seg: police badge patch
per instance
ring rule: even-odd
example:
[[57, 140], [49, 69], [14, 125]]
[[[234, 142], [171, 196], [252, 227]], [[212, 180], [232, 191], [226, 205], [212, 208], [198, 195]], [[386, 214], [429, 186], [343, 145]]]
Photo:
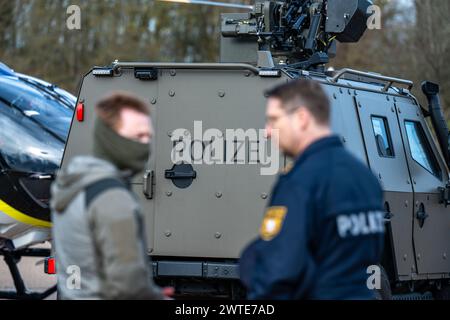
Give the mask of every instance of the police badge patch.
[[265, 241], [270, 241], [278, 235], [281, 230], [287, 211], [287, 207], [278, 206], [276, 207], [271, 207], [267, 209], [260, 231], [260, 237]]

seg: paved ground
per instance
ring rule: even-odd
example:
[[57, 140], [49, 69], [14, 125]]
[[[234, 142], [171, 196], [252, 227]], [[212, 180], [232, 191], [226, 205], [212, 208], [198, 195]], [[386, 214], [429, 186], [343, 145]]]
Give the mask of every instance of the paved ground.
[[[44, 273], [44, 267], [42, 258], [23, 258], [19, 264], [19, 268], [22, 274], [22, 276], [26, 285], [29, 290], [38, 291], [43, 291], [47, 289], [56, 284], [56, 276], [52, 275], [48, 275]], [[14, 289], [14, 284], [9, 272], [8, 268], [2, 257], [0, 257], [0, 290], [10, 289]], [[55, 299], [57, 295], [54, 295], [49, 298], [51, 299]], [[49, 248], [49, 245], [39, 246], [42, 247]]]

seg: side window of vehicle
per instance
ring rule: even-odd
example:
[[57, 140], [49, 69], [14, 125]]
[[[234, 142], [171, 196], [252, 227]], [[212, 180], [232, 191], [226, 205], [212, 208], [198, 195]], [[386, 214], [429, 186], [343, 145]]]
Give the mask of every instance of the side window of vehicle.
[[380, 158], [381, 157], [391, 158], [395, 156], [388, 123], [387, 118], [379, 116], [373, 116], [371, 117], [374, 134], [375, 140], [377, 147]]
[[430, 146], [426, 138], [424, 130], [419, 122], [411, 121], [405, 121], [405, 125], [407, 136], [412, 158], [421, 166], [434, 175], [440, 179], [441, 177], [441, 172], [439, 166]]

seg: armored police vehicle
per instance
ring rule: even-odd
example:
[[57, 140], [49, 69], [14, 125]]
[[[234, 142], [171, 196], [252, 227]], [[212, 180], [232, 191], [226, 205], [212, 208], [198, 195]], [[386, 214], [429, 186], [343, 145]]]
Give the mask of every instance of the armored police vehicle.
[[[159, 283], [176, 287], [178, 293], [238, 297], [242, 294], [238, 279], [238, 258], [245, 245], [257, 235], [264, 210], [275, 176], [260, 174], [265, 164], [262, 160], [212, 164], [194, 160], [204, 157], [212, 140], [201, 134], [192, 139], [201, 122], [201, 130], [214, 129], [224, 134], [229, 129], [263, 129], [265, 122], [265, 102], [264, 90], [277, 84], [300, 78], [314, 79], [322, 84], [332, 102], [332, 126], [350, 151], [370, 168], [378, 178], [385, 191], [386, 244], [383, 262], [383, 297], [390, 297], [391, 292], [402, 297], [428, 297], [422, 293], [433, 292], [435, 297], [445, 297], [450, 277], [450, 225], [449, 134], [440, 103], [438, 85], [424, 81], [422, 88], [430, 104], [424, 108], [411, 93], [413, 82], [378, 74], [349, 69], [327, 72], [325, 66], [335, 54], [336, 42], [357, 42], [366, 31], [371, 2], [365, 0], [257, 0], [248, 13], [225, 14], [221, 15], [221, 61], [217, 63], [199, 63], [115, 62], [107, 67], [96, 67], [84, 76], [62, 164], [66, 166], [75, 156], [92, 154], [92, 133], [95, 117], [94, 106], [100, 98], [115, 90], [125, 90], [134, 93], [150, 104], [155, 130], [153, 152], [146, 170], [133, 181], [134, 191], [140, 195], [146, 216], [148, 239], [148, 254], [152, 257], [154, 275]], [[173, 150], [180, 146], [185, 153], [197, 145], [202, 143], [203, 151], [191, 161], [173, 162]], [[264, 148], [262, 137], [255, 145], [242, 142], [244, 153], [250, 154], [252, 149]], [[225, 144], [240, 144], [235, 138], [224, 138]], [[290, 161], [281, 156], [279, 168]], [[186, 136], [179, 134], [181, 128]]]

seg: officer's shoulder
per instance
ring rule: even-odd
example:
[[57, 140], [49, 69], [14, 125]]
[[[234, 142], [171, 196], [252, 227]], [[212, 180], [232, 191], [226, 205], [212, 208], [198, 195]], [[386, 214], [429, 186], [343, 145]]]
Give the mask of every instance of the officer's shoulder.
[[133, 198], [125, 183], [118, 178], [112, 177], [100, 180], [86, 187], [85, 192], [85, 204], [87, 208], [99, 201], [112, 201], [116, 202], [133, 200]]
[[303, 184], [308, 184], [308, 182], [315, 184], [321, 184], [327, 181], [330, 183], [339, 183], [340, 186], [346, 181], [357, 180], [359, 179], [374, 183], [378, 183], [375, 177], [368, 167], [360, 160], [353, 155], [343, 146], [324, 149], [317, 153], [312, 157], [308, 158], [302, 165], [292, 170], [292, 179], [296, 181], [303, 181]]
[[362, 161], [352, 154], [346, 148], [342, 148], [334, 155], [333, 160], [334, 169], [337, 171], [336, 174], [347, 174], [351, 172], [353, 178], [357, 178], [368, 179], [375, 178], [373, 174], [367, 165]]
[[331, 173], [337, 165], [343, 169], [351, 165], [352, 161], [350, 154], [342, 147], [334, 147], [332, 148], [325, 148], [315, 153], [302, 162], [301, 166], [294, 166], [291, 171], [290, 174], [293, 180], [300, 180], [304, 181], [311, 177], [314, 181], [321, 177], [323, 178], [330, 177]]
[[370, 208], [376, 209], [382, 203], [383, 192], [380, 183], [373, 173], [365, 163], [353, 155], [347, 150], [343, 148], [342, 149], [337, 157], [334, 157], [334, 163], [330, 172], [329, 185], [333, 187], [333, 196], [336, 200], [336, 202], [346, 202], [341, 199], [347, 199], [349, 203], [356, 207], [362, 207], [367, 204]]

